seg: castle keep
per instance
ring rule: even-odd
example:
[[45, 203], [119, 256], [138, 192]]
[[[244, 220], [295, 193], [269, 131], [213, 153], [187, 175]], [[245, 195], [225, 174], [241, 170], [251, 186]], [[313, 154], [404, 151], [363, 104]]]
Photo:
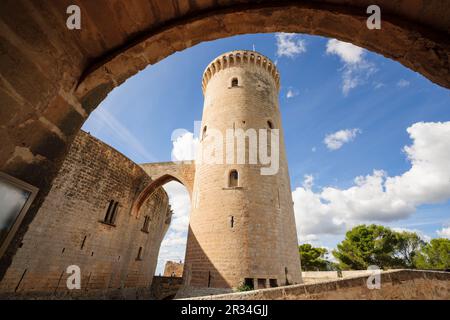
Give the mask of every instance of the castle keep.
[[[274, 64], [267, 58], [257, 52], [249, 51], [234, 51], [222, 55], [209, 64], [203, 77], [204, 104], [200, 142], [200, 150], [210, 150], [217, 138], [208, 133], [213, 130], [220, 132], [224, 138], [228, 129], [235, 133], [234, 141], [227, 140], [228, 145], [232, 143], [234, 161], [228, 162], [224, 159], [230, 155], [223, 153], [223, 164], [196, 162], [194, 183], [184, 278], [187, 286], [198, 287], [234, 288], [244, 284], [251, 287], [264, 288], [301, 282], [300, 261], [297, 246], [297, 239], [287, 162], [286, 159], [278, 99], [279, 87], [279, 74]], [[278, 141], [258, 139], [258, 150], [267, 142], [267, 149], [271, 150], [271, 143], [278, 143], [279, 154], [279, 167], [276, 173], [264, 175], [262, 169], [267, 166], [258, 161], [251, 164], [250, 153], [252, 137], [243, 138], [244, 146], [239, 147], [237, 136], [250, 130], [277, 131]], [[238, 161], [239, 148], [244, 150], [246, 161], [242, 162]]]

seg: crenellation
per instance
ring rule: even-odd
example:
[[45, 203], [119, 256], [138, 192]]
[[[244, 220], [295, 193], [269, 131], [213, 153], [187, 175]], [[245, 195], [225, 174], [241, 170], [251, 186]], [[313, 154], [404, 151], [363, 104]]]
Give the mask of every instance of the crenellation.
[[239, 50], [235, 51], [232, 51], [218, 57], [211, 62], [206, 68], [204, 72], [202, 82], [202, 88], [204, 93], [211, 78], [218, 72], [226, 69], [232, 67], [240, 66], [243, 64], [251, 64], [257, 66], [266, 71], [271, 75], [276, 84], [277, 90], [279, 90], [280, 85], [279, 78], [279, 74], [275, 65], [266, 57], [258, 53], [253, 51], [243, 50]]

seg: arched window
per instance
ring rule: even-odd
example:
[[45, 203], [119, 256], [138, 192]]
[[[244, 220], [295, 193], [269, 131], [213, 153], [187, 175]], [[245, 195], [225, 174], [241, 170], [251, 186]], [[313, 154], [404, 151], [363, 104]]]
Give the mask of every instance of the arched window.
[[207, 126], [204, 126], [202, 133], [202, 141], [206, 136], [207, 130]]
[[268, 122], [267, 120], [267, 124], [269, 128], [269, 129], [273, 129], [273, 123], [269, 120]]
[[105, 216], [103, 221], [102, 222], [107, 224], [114, 225], [117, 215], [117, 211], [119, 203], [117, 201], [111, 200], [109, 203], [109, 205]]
[[239, 84], [238, 79], [239, 78], [233, 78], [231, 81], [231, 87], [238, 87]]
[[236, 187], [240, 184], [238, 182], [239, 178], [239, 175], [237, 170], [231, 170], [229, 176], [229, 187]]

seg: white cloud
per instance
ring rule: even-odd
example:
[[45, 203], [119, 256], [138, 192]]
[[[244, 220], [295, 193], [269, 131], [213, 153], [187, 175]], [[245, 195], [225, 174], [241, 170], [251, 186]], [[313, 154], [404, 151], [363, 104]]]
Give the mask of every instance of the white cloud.
[[410, 82], [404, 79], [402, 79], [398, 81], [397, 84], [398, 87], [403, 88], [408, 87], [410, 84]]
[[301, 54], [306, 52], [306, 44], [304, 40], [298, 35], [293, 33], [278, 33], [274, 36], [276, 37], [277, 53], [276, 52], [277, 57], [281, 57], [285, 56], [291, 58], [293, 58]]
[[329, 150], [336, 150], [340, 148], [346, 143], [353, 141], [357, 134], [362, 132], [361, 131], [360, 129], [354, 128], [356, 129], [349, 129], [341, 130], [331, 134], [329, 134], [325, 137], [324, 142]]
[[175, 261], [184, 260], [187, 240], [187, 235], [189, 223], [189, 216], [191, 209], [190, 197], [188, 192], [184, 186], [177, 182], [170, 182], [163, 186], [169, 196], [169, 200], [173, 213], [171, 223], [166, 235], [162, 242], [158, 259], [156, 274], [162, 273], [166, 262], [169, 261]]
[[299, 235], [299, 243], [313, 243], [317, 241], [318, 241], [319, 237], [317, 235], [311, 234], [310, 234], [303, 236], [304, 235]]
[[437, 231], [437, 233], [439, 236], [440, 237], [450, 239], [450, 227], [445, 227], [447, 228], [442, 228], [442, 229]]
[[286, 97], [287, 98], [289, 99], [294, 97], [298, 95], [299, 94], [298, 90], [291, 88], [289, 88], [287, 92]]
[[334, 54], [339, 56], [343, 63], [348, 64], [357, 64], [362, 62], [363, 60], [364, 49], [361, 48], [350, 43], [343, 42], [336, 39], [330, 39], [327, 44], [326, 50], [327, 54]]
[[314, 183], [314, 179], [313, 175], [305, 175], [304, 177], [303, 188], [307, 189], [311, 189]]
[[199, 139], [194, 137], [194, 134], [186, 131], [184, 134], [180, 135], [175, 139], [173, 140], [172, 157], [172, 161], [183, 161], [194, 160], [198, 147], [199, 143]]
[[327, 43], [326, 53], [329, 54], [338, 56], [343, 64], [342, 73], [342, 91], [345, 96], [353, 89], [364, 83], [376, 70], [376, 68], [374, 64], [364, 59], [365, 50], [350, 43], [343, 42], [335, 39], [330, 39]]
[[385, 86], [385, 84], [380, 82], [376, 82], [375, 84], [374, 82], [374, 89], [377, 90]]
[[299, 238], [304, 238], [310, 235], [327, 234], [342, 234], [346, 230], [359, 223], [382, 222], [388, 222], [406, 218], [413, 214], [418, 206], [425, 204], [431, 204], [447, 201], [450, 197], [450, 122], [432, 122], [428, 123], [418, 122], [407, 129], [413, 144], [405, 147], [404, 151], [412, 167], [401, 175], [390, 177], [382, 170], [374, 170], [371, 175], [355, 177], [353, 186], [347, 189], [341, 189], [334, 187], [326, 187], [315, 193], [307, 176], [306, 186], [296, 188], [293, 192], [294, 207]]

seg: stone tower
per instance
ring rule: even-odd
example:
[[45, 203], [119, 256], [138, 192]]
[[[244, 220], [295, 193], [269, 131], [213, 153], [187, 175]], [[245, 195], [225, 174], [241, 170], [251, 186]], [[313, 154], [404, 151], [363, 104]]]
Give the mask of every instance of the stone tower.
[[[202, 155], [221, 139], [223, 143], [223, 156], [217, 150], [211, 153], [217, 156], [215, 163], [197, 159], [185, 264], [185, 284], [192, 287], [235, 288], [245, 283], [256, 288], [276, 286], [301, 282], [300, 260], [297, 245], [297, 239], [289, 177], [279, 110], [279, 74], [275, 66], [269, 59], [254, 51], [233, 51], [222, 55], [209, 64], [204, 73], [203, 79], [204, 105], [200, 141]], [[279, 146], [277, 168], [271, 173], [261, 173], [270, 166], [260, 162], [259, 149], [263, 146], [270, 150], [277, 139]], [[250, 161], [251, 130], [258, 135], [257, 163]], [[245, 145], [245, 162], [238, 161], [236, 155], [229, 161], [229, 151], [225, 150], [230, 141], [235, 144], [228, 148], [236, 154]], [[276, 139], [260, 139], [259, 132], [266, 132], [269, 138], [274, 134]], [[238, 134], [242, 134], [241, 145], [239, 150]], [[227, 138], [230, 133], [235, 134], [235, 138]], [[265, 152], [271, 156], [270, 151]]]

